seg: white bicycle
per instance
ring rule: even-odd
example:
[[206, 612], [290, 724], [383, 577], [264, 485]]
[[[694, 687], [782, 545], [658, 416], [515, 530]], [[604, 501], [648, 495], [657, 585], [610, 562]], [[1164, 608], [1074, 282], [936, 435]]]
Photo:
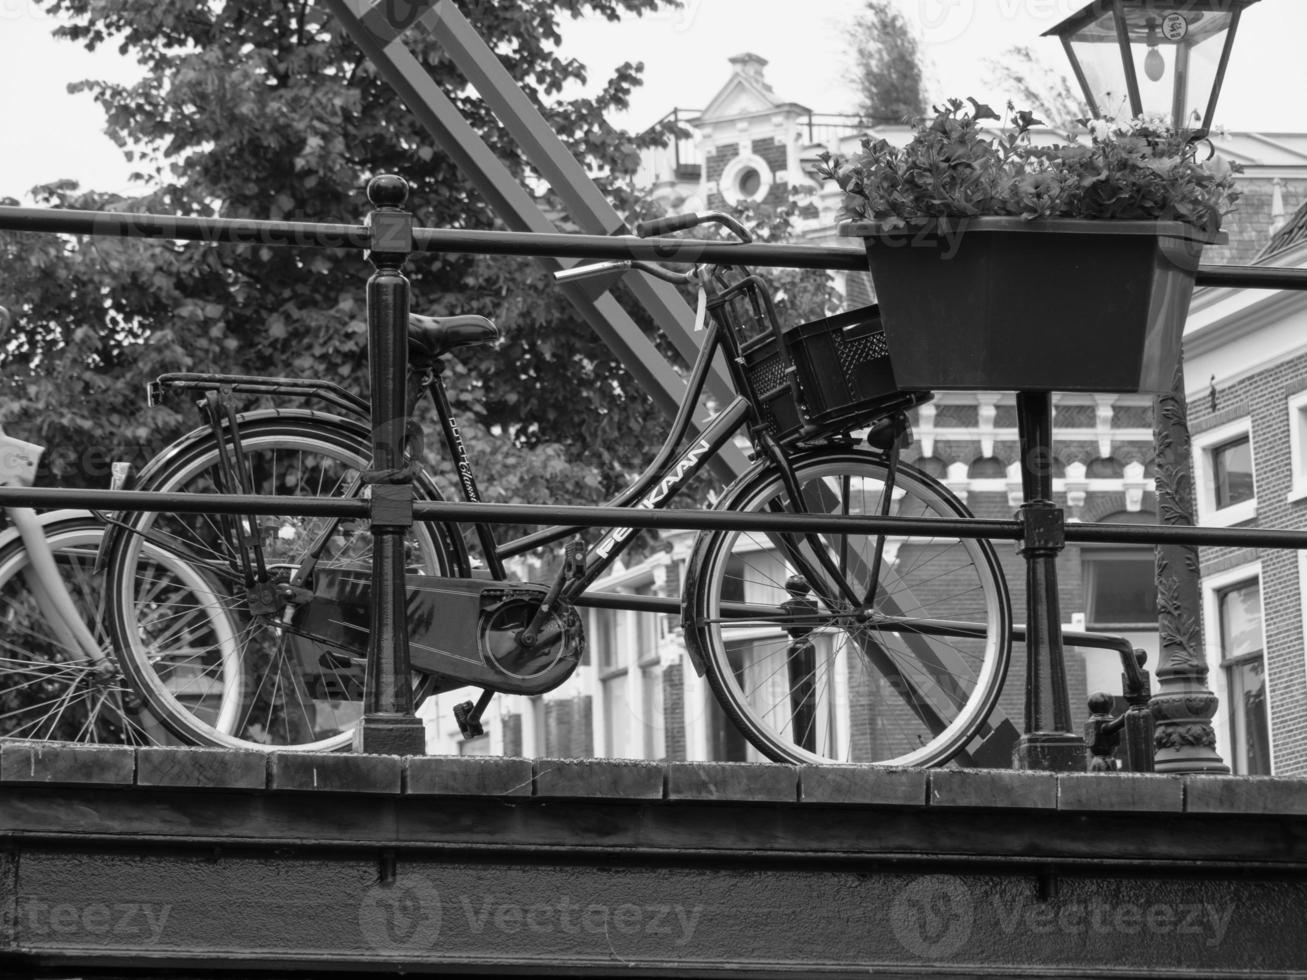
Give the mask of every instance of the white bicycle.
[[[0, 739], [37, 739], [87, 743], [160, 744], [172, 740], [124, 678], [104, 629], [102, 580], [97, 561], [104, 524], [88, 511], [63, 510], [39, 514], [30, 508], [0, 507]], [[149, 548], [161, 614], [141, 621], [143, 639], [180, 698], [201, 697], [218, 705], [213, 722], [219, 729], [233, 724], [240, 693], [231, 624], [220, 606], [200, 598], [209, 593], [192, 567]], [[0, 486], [31, 486], [44, 447], [9, 436], [0, 427]], [[217, 700], [210, 695], [213, 678], [187, 666], [215, 655], [230, 668], [216, 674], [228, 690]], [[6, 335], [10, 315], [0, 307], [0, 342]], [[206, 691], [191, 691], [187, 677], [202, 678]]]

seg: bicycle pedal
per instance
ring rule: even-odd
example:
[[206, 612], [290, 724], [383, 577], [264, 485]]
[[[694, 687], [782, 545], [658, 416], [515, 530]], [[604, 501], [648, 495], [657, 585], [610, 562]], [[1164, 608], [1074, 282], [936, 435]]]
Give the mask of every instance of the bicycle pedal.
[[455, 706], [453, 710], [455, 719], [464, 738], [469, 739], [479, 737], [485, 734], [479, 716], [476, 712], [476, 707], [472, 701], [466, 701]]

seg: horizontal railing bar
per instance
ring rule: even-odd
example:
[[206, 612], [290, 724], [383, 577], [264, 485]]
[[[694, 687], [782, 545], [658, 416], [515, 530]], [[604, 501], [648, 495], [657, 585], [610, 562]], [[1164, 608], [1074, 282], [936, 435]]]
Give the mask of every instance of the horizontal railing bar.
[[[973, 518], [928, 518], [771, 514], [690, 509], [684, 510], [518, 504], [469, 503], [452, 501], [415, 501], [414, 512], [419, 519], [435, 522], [545, 525], [564, 524], [579, 527], [609, 527], [796, 532], [916, 534], [1019, 541], [1023, 530], [1020, 521]], [[270, 515], [353, 517], [368, 516], [369, 504], [363, 499], [146, 492], [45, 488], [0, 487], [0, 506], [59, 507], [88, 508], [105, 511], [173, 511], [191, 513], [225, 512]], [[1074, 542], [1254, 546], [1300, 550], [1307, 549], [1307, 531], [1130, 524], [1086, 524], [1075, 522], [1065, 525], [1065, 540]]]
[[1200, 265], [1196, 277], [1196, 285], [1206, 287], [1254, 288], [1300, 290], [1307, 289], [1307, 269], [1274, 268], [1239, 265]]
[[[969, 518], [914, 518], [783, 514], [696, 510], [656, 510], [633, 508], [415, 501], [414, 516], [432, 522], [548, 525], [557, 524], [605, 528], [618, 527], [708, 530], [747, 530], [782, 533], [822, 532], [829, 533], [866, 533], [871, 531], [956, 537], [1010, 539], [1021, 537], [1018, 522]], [[53, 488], [0, 488], [0, 506], [79, 507], [105, 511], [166, 511], [190, 513], [236, 513], [262, 515], [361, 517], [370, 514], [369, 502], [363, 499], [92, 490]]]
[[1152, 524], [1068, 523], [1065, 528], [1065, 540], [1079, 542], [1163, 544], [1189, 544], [1199, 546], [1246, 546], [1301, 550], [1307, 549], [1307, 531], [1252, 528], [1217, 528]]
[[364, 225], [191, 217], [136, 213], [31, 208], [0, 206], [0, 228], [15, 231], [192, 241], [214, 244], [261, 245], [368, 249], [371, 243], [370, 230]]
[[424, 251], [567, 257], [583, 259], [629, 259], [676, 264], [708, 263], [765, 267], [806, 268], [866, 272], [867, 264], [864, 249], [848, 247], [758, 243], [746, 244], [671, 238], [637, 238], [633, 236], [612, 236], [415, 229], [415, 248]]
[[[504, 254], [586, 259], [634, 259], [684, 264], [703, 262], [752, 266], [864, 271], [867, 265], [863, 247], [755, 243], [750, 245], [684, 239], [474, 230], [415, 228], [414, 247], [417, 251], [481, 254]], [[370, 249], [371, 233], [366, 225], [188, 217], [164, 215], [0, 206], [0, 229], [80, 235], [100, 235], [194, 241], [218, 244]], [[1307, 270], [1230, 265], [1199, 266], [1196, 285], [1299, 290], [1307, 289]]]

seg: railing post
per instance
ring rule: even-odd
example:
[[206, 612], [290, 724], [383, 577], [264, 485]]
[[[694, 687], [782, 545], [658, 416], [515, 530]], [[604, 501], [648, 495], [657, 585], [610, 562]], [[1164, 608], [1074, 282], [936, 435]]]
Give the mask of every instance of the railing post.
[[1056, 569], [1056, 560], [1064, 546], [1063, 512], [1052, 503], [1052, 424], [1051, 395], [1047, 392], [1020, 391], [1016, 394], [1024, 502], [1019, 515], [1026, 528], [1018, 549], [1026, 562], [1027, 612], [1027, 662], [1025, 728], [1015, 750], [1014, 765], [1020, 769], [1067, 771], [1084, 771], [1087, 763], [1085, 739], [1071, 731], [1070, 703], [1066, 676]]
[[405, 537], [413, 522], [411, 474], [403, 462], [406, 426], [407, 324], [409, 312], [409, 284], [401, 270], [413, 247], [412, 215], [402, 208], [409, 190], [405, 180], [384, 174], [373, 179], [366, 190], [373, 209], [368, 218], [371, 248], [367, 255], [376, 270], [367, 283], [369, 366], [373, 460], [372, 469], [363, 475], [371, 495], [371, 529], [373, 548], [371, 628], [363, 717], [356, 732], [355, 751], [390, 754], [424, 754], [425, 726], [414, 714], [406, 616]]
[[[1157, 670], [1158, 692], [1149, 703], [1156, 723], [1155, 738], [1155, 771], [1166, 773], [1185, 772], [1228, 773], [1229, 768], [1218, 755], [1212, 721], [1219, 703], [1207, 685], [1208, 671], [1201, 628], [1200, 570], [1198, 549], [1194, 545], [1162, 544], [1156, 547], [1160, 655]], [[1175, 370], [1171, 392], [1159, 396], [1155, 402], [1156, 488], [1159, 521], [1164, 525], [1193, 526], [1193, 495], [1189, 437], [1182, 357]]]

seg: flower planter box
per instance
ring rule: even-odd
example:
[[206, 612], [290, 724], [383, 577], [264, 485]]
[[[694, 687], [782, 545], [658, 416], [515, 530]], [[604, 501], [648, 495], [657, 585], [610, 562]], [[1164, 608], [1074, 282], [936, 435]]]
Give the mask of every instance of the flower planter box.
[[1170, 390], [1202, 245], [1226, 241], [1226, 236], [1170, 221], [1106, 221], [983, 217], [937, 220], [888, 231], [878, 222], [845, 222], [839, 233], [864, 239], [897, 385], [906, 390], [1055, 390], [1101, 392], [1161, 392]]

